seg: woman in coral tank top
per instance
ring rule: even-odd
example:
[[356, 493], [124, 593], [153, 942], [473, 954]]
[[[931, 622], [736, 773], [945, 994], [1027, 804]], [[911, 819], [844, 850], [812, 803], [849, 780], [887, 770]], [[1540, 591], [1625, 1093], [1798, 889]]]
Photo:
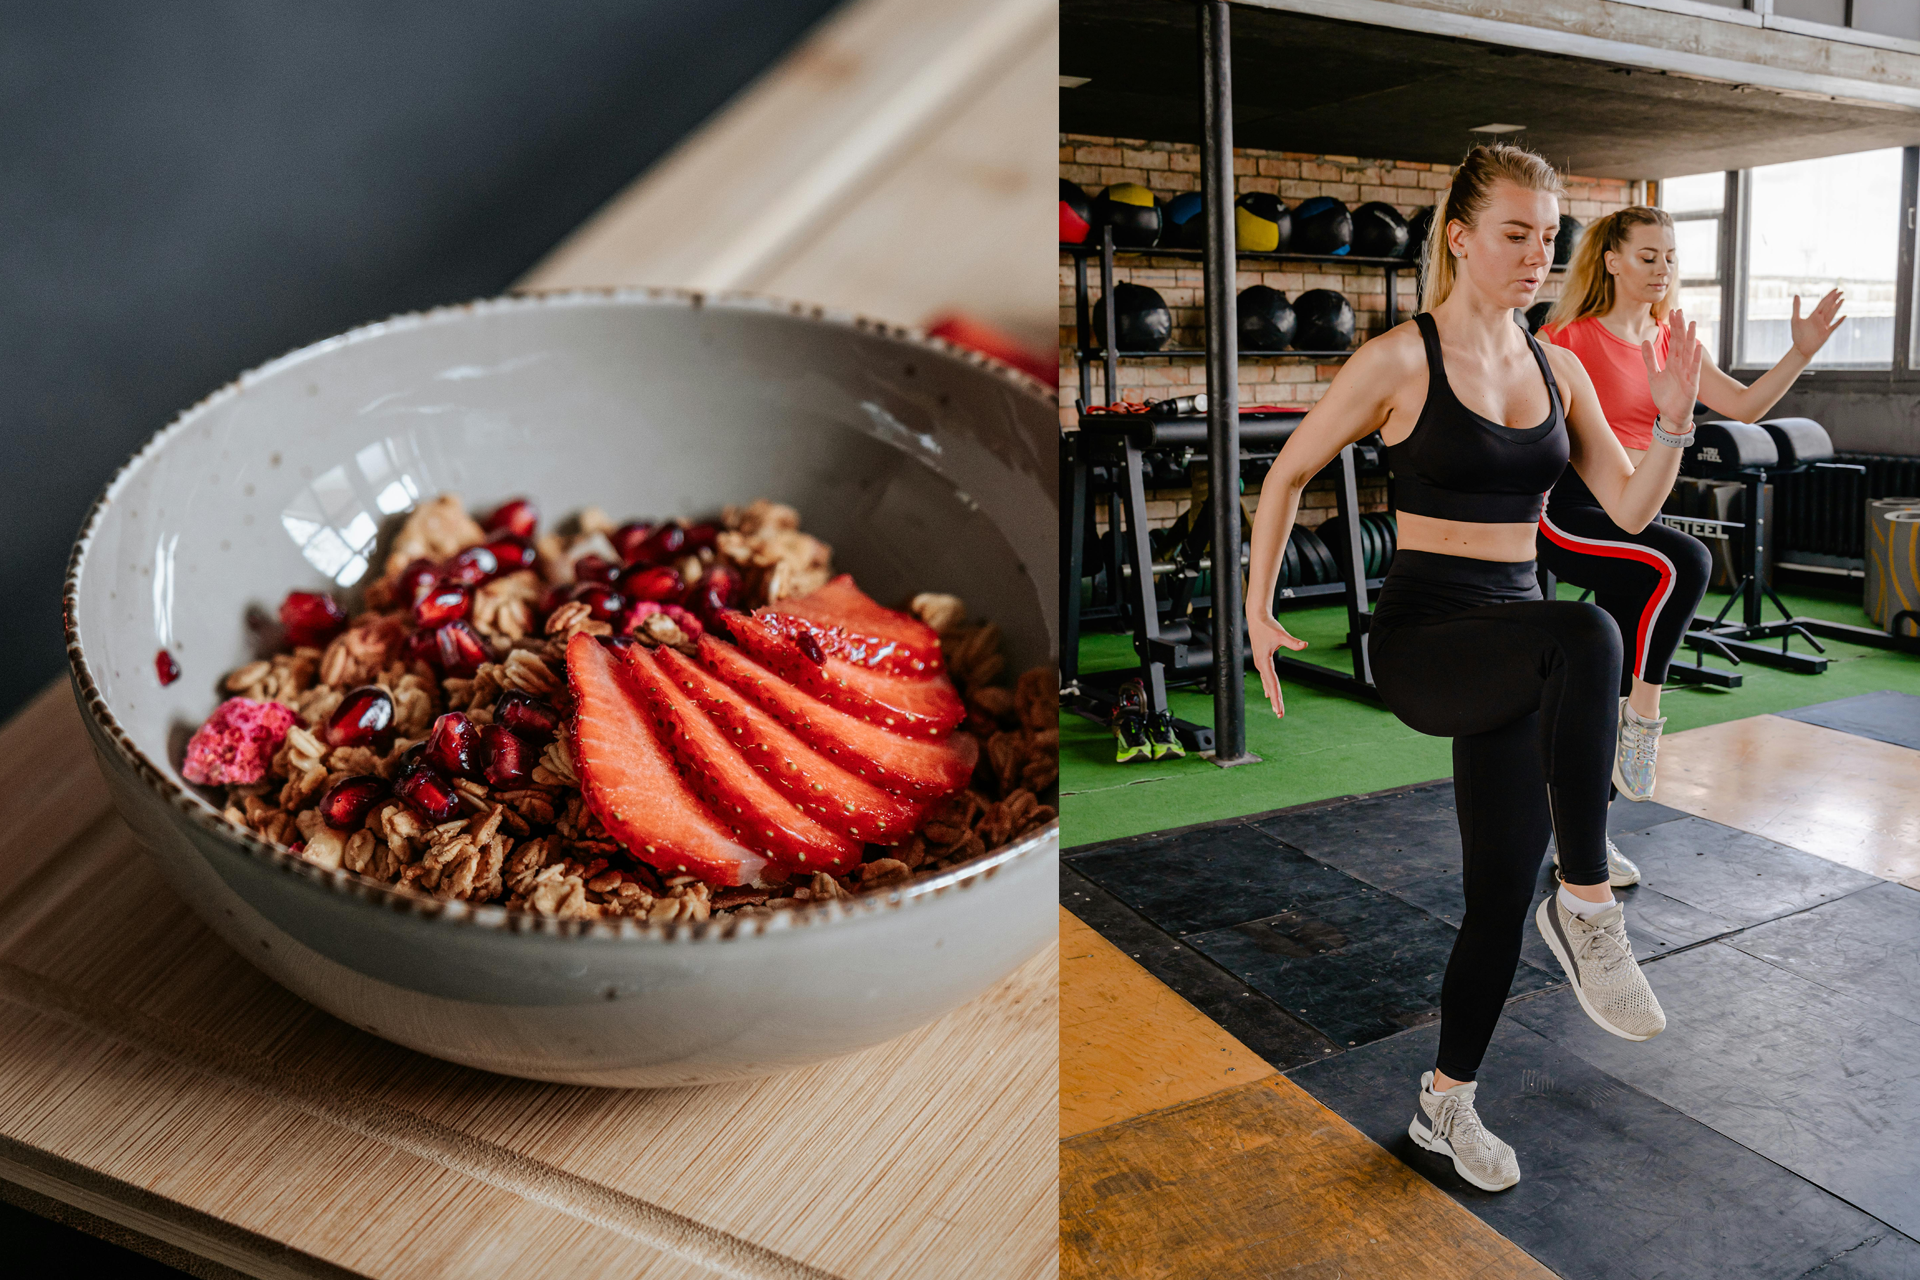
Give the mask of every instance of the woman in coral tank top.
[[[1655, 521], [1636, 534], [1625, 532], [1611, 520], [1571, 468], [1551, 492], [1537, 538], [1538, 563], [1558, 577], [1594, 592], [1594, 601], [1616, 619], [1625, 647], [1614, 780], [1618, 792], [1638, 801], [1652, 798], [1657, 740], [1664, 723], [1658, 703], [1670, 661], [1704, 592], [1712, 568], [1707, 550], [1697, 539]], [[1657, 412], [1648, 387], [1647, 370], [1665, 361], [1669, 337], [1666, 323], [1680, 277], [1672, 219], [1664, 210], [1636, 205], [1607, 215], [1588, 227], [1570, 265], [1565, 286], [1539, 336], [1577, 355], [1591, 378], [1607, 420], [1637, 467], [1653, 443]], [[1712, 410], [1734, 420], [1751, 423], [1766, 415], [1845, 318], [1837, 315], [1844, 297], [1834, 289], [1804, 318], [1799, 297], [1794, 298], [1791, 350], [1749, 388], [1708, 363], [1701, 370], [1698, 399]], [[1614, 886], [1637, 883], [1640, 872], [1608, 840], [1609, 874]]]

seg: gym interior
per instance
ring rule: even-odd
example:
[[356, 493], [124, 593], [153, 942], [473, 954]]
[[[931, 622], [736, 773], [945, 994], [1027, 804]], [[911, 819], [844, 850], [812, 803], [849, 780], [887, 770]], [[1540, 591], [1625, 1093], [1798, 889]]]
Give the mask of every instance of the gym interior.
[[[1062, 502], [1061, 1257], [1068, 1276], [1920, 1277], [1920, 467], [1920, 349], [1914, 264], [1920, 191], [1920, 6], [1859, 0], [1260, 1], [1063, 0], [1060, 97]], [[1714, 575], [1667, 676], [1654, 798], [1613, 803], [1607, 828], [1642, 879], [1618, 891], [1632, 948], [1669, 1024], [1637, 1044], [1592, 1024], [1533, 924], [1478, 1084], [1480, 1116], [1518, 1152], [1520, 1182], [1483, 1192], [1408, 1135], [1420, 1073], [1435, 1062], [1441, 981], [1464, 904], [1449, 741], [1414, 732], [1383, 706], [1359, 647], [1397, 539], [1385, 453], [1377, 440], [1351, 445], [1307, 487], [1281, 566], [1274, 615], [1309, 647], [1280, 663], [1285, 718], [1268, 708], [1239, 617], [1248, 531], [1272, 459], [1356, 346], [1414, 315], [1432, 211], [1470, 145], [1518, 141], [1563, 174], [1561, 249], [1597, 218], [1634, 204], [1667, 210], [1679, 252], [1679, 299], [1716, 365], [1748, 385], [1791, 349], [1795, 300], [1845, 290], [1845, 318], [1761, 423], [1730, 422], [1705, 408], [1661, 520], [1707, 544]], [[1131, 747], [1115, 724], [1131, 707], [1159, 727]], [[1215, 577], [1236, 523], [1242, 586]], [[1555, 299], [1567, 275], [1562, 255], [1538, 296]], [[1579, 586], [1545, 579], [1551, 599], [1581, 599]]]

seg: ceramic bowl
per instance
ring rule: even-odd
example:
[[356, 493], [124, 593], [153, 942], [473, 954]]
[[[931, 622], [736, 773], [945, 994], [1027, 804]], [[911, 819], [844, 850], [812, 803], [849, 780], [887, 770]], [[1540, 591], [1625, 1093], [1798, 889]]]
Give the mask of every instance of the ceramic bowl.
[[[503, 299], [396, 318], [305, 348], [238, 378], [164, 428], [106, 485], [75, 543], [64, 601], [73, 685], [115, 803], [176, 890], [229, 945], [287, 988], [360, 1028], [437, 1057], [516, 1076], [595, 1085], [676, 1086], [773, 1073], [888, 1040], [979, 995], [1054, 937], [1058, 824], [974, 863], [900, 890], [725, 926], [571, 922], [429, 898], [302, 861], [232, 825], [177, 772], [188, 735], [219, 701], [222, 674], [256, 656], [245, 618], [294, 589], [349, 589], [366, 579], [380, 528], [421, 499], [452, 490], [477, 507], [523, 493], [553, 515], [592, 505], [620, 515], [691, 515], [763, 495], [793, 504], [872, 596], [887, 602], [917, 591], [952, 592], [1003, 628], [1013, 670], [1056, 661], [1057, 414], [1050, 392], [982, 357], [888, 326], [765, 300], [628, 290]], [[184, 674], [163, 687], [154, 660], [167, 648]]]

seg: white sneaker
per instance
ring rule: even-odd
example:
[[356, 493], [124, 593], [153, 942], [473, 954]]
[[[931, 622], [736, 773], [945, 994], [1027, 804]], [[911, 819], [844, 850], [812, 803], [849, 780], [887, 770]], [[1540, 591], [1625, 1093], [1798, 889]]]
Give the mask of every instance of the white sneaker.
[[1619, 699], [1617, 746], [1612, 772], [1613, 783], [1622, 795], [1633, 801], [1650, 801], [1654, 792], [1658, 742], [1667, 718], [1645, 720], [1630, 708], [1628, 698]]
[[[1641, 882], [1640, 869], [1620, 851], [1610, 837], [1605, 840], [1610, 887], [1617, 888], [1630, 886]], [[1550, 841], [1553, 864], [1557, 874], [1560, 867], [1557, 845]]]
[[1474, 1107], [1475, 1083], [1454, 1084], [1447, 1092], [1435, 1094], [1431, 1087], [1434, 1072], [1429, 1071], [1422, 1074], [1418, 1111], [1409, 1128], [1409, 1136], [1422, 1149], [1451, 1157], [1456, 1171], [1464, 1180], [1485, 1191], [1500, 1191], [1511, 1187], [1521, 1179], [1516, 1157], [1511, 1146], [1486, 1131]]
[[1633, 1041], [1645, 1041], [1660, 1033], [1666, 1025], [1665, 1015], [1633, 956], [1624, 928], [1622, 908], [1617, 903], [1587, 920], [1562, 906], [1557, 892], [1544, 899], [1536, 911], [1536, 925], [1566, 973], [1582, 1008], [1603, 1030]]

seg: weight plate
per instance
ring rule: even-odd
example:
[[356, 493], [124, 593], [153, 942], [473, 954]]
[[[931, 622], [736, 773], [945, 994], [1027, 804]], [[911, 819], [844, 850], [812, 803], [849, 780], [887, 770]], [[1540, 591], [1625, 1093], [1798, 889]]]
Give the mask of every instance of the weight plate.
[[1330, 551], [1323, 540], [1314, 529], [1303, 529], [1302, 534], [1302, 550], [1310, 565], [1306, 585], [1321, 585], [1334, 581], [1337, 577], [1337, 570]]
[[1283, 552], [1279, 586], [1286, 588], [1297, 588], [1300, 584], [1299, 579], [1300, 571], [1297, 546], [1290, 537]]

